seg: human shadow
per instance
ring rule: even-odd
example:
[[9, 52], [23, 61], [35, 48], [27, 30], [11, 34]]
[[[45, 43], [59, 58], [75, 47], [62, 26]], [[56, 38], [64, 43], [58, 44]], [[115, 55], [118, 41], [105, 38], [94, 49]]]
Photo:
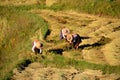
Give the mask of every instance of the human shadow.
[[95, 43], [91, 44], [86, 44], [79, 46], [79, 49], [90, 48], [100, 47], [111, 42], [111, 39], [103, 36], [100, 40]]
[[80, 36], [81, 39], [89, 39], [91, 37], [85, 36]]
[[49, 28], [46, 33], [44, 38], [46, 39], [49, 34], [50, 36], [51, 31]]
[[57, 49], [51, 49], [47, 51], [49, 52], [53, 52], [53, 53], [62, 55], [64, 50], [59, 48]]
[[104, 44], [95, 43], [93, 44], [87, 44], [79, 46], [78, 49], [91, 48], [93, 48], [99, 46], [99, 47], [103, 45]]
[[26, 67], [32, 62], [28, 59], [26, 60], [21, 63], [17, 64], [17, 70], [20, 72], [26, 68], [24, 67]]

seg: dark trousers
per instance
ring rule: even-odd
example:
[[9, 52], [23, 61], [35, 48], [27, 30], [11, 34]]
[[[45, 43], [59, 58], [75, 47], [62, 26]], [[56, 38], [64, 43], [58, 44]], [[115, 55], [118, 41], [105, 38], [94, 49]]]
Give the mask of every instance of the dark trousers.
[[79, 35], [77, 33], [75, 37], [73, 35], [74, 43], [73, 41], [73, 46], [76, 50], [79, 46], [79, 45], [82, 41]]
[[35, 54], [39, 54], [40, 53], [40, 49], [39, 49], [35, 47]]

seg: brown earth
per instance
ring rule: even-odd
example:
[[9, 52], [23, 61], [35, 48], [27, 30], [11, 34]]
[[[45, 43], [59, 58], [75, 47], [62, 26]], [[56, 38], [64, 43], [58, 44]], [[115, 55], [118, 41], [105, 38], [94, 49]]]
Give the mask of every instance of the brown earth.
[[87, 69], [83, 72], [77, 70], [72, 67], [68, 69], [61, 69], [49, 67], [44, 67], [39, 63], [35, 63], [37, 62], [30, 64], [24, 71], [20, 72], [19, 73], [17, 69], [14, 69], [13, 74], [14, 72], [13, 78], [12, 76], [11, 80], [119, 80], [119, 76], [115, 74], [105, 74], [103, 75], [101, 71], [97, 70], [89, 70]]
[[[69, 58], [80, 59], [87, 60], [85, 61], [101, 64], [120, 65], [120, 40], [119, 36], [120, 32], [120, 19], [102, 18], [98, 16], [91, 15], [78, 13], [73, 11], [60, 11], [56, 12], [49, 10], [34, 10], [30, 11], [44, 18], [49, 25], [49, 33], [47, 37], [46, 36], [46, 41], [43, 41], [45, 45], [44, 44], [43, 53], [44, 54], [46, 55], [46, 51], [49, 55], [49, 51], [63, 49], [62, 56]], [[60, 69], [53, 67], [46, 67], [40, 64], [35, 62], [36, 63], [32, 63], [22, 71], [20, 72], [16, 69], [13, 70], [14, 75], [12, 76], [12, 80], [119, 80], [120, 78], [120, 76], [115, 74], [103, 74], [101, 71], [97, 70], [89, 70], [81, 71], [77, 70], [72, 67], [68, 69]], [[68, 43], [64, 41], [60, 41], [59, 36], [60, 29], [63, 27], [66, 27], [70, 29], [72, 33], [77, 33], [84, 38], [86, 38], [87, 39], [83, 39], [81, 44], [79, 46], [79, 50], [69, 49], [69, 45]], [[39, 32], [36, 32], [32, 39], [36, 38], [36, 35], [39, 35], [40, 30], [37, 31]]]

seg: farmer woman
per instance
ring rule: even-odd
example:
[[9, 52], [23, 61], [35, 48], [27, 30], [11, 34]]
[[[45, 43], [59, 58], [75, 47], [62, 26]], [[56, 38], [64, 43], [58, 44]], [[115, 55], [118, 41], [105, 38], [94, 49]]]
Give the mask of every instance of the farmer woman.
[[60, 39], [66, 39], [66, 35], [70, 33], [70, 30], [67, 28], [63, 28], [60, 32]]
[[82, 42], [80, 36], [77, 34], [67, 34], [66, 39], [70, 44], [72, 44], [75, 49], [78, 49], [80, 43]]
[[38, 40], [34, 40], [33, 44], [32, 51], [36, 53], [34, 54], [42, 53], [42, 48], [43, 44]]

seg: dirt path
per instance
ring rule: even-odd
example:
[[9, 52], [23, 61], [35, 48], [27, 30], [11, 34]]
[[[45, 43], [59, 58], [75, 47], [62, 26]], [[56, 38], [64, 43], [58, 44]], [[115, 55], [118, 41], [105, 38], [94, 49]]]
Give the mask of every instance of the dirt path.
[[[50, 34], [47, 36], [46, 41], [47, 46], [45, 46], [44, 51], [46, 51], [64, 49], [63, 53], [62, 51], [63, 56], [76, 59], [81, 59], [91, 62], [102, 64], [107, 64], [105, 63], [112, 65], [120, 65], [120, 40], [119, 36], [120, 32], [120, 19], [113, 19], [105, 18], [101, 18], [97, 16], [85, 14], [81, 14], [76, 12], [71, 11], [67, 11], [63, 12], [62, 11], [56, 12], [49, 10], [33, 10], [32, 12], [42, 17], [48, 22]], [[79, 71], [71, 67], [70, 69], [61, 69], [50, 67], [45, 67], [43, 66], [39, 63], [32, 63], [22, 71], [20, 73], [18, 70], [14, 69], [14, 74], [12, 78], [12, 80], [119, 80], [120, 78], [120, 76], [113, 74], [108, 74], [110, 75], [104, 74], [102, 74], [102, 72], [98, 70], [91, 70]], [[77, 50], [71, 49], [67, 50], [66, 47], [68, 44], [64, 41], [60, 41], [59, 36], [60, 29], [63, 27], [68, 27], [71, 31], [71, 32], [80, 34], [83, 37], [89, 37], [88, 39], [84, 39], [80, 45], [79, 49]]]
[[114, 74], [106, 75], [108, 74], [104, 75], [103, 75], [101, 71], [97, 70], [89, 70], [87, 69], [83, 72], [81, 72], [71, 67], [72, 68], [66, 69], [61, 69], [49, 67], [44, 67], [39, 63], [34, 63], [30, 64], [24, 71], [21, 72], [18, 72], [17, 69], [14, 69], [14, 75], [11, 80], [115, 80], [119, 79], [119, 76]]

